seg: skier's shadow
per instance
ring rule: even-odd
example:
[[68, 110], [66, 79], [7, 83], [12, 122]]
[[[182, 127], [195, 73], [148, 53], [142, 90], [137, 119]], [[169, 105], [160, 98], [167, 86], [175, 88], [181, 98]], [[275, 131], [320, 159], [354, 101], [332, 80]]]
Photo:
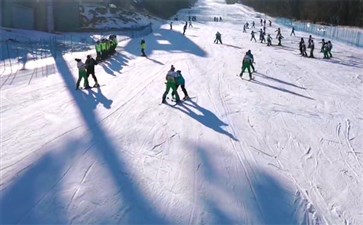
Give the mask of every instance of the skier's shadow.
[[[179, 106], [181, 107], [173, 107], [188, 115], [196, 120], [202, 124], [212, 129], [217, 132], [225, 135], [231, 138], [235, 141], [239, 141], [232, 134], [222, 128], [222, 126], [228, 126], [228, 124], [227, 124], [222, 121], [212, 112], [200, 106], [195, 102], [191, 100], [187, 100], [189, 101], [185, 101]], [[195, 112], [189, 108], [187, 106], [191, 107], [199, 111], [202, 114], [199, 114]]]
[[100, 102], [106, 109], [110, 109], [113, 102], [112, 100], [106, 98], [103, 94], [100, 87], [99, 88], [98, 86], [97, 91], [95, 91], [91, 89], [87, 89], [88, 93], [87, 95], [86, 93], [86, 97], [88, 105], [90, 108], [95, 109]]

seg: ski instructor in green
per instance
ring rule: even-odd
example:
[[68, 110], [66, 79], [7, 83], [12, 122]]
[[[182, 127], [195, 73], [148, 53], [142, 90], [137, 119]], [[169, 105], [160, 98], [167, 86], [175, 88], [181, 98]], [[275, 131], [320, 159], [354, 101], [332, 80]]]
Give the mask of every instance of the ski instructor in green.
[[180, 102], [180, 98], [177, 92], [176, 88], [177, 84], [176, 81], [176, 77], [177, 75], [175, 71], [175, 68], [172, 64], [171, 67], [166, 76], [166, 89], [162, 97], [162, 103], [166, 103], [166, 97], [170, 90], [171, 89], [172, 89], [172, 93], [175, 93], [176, 104]]

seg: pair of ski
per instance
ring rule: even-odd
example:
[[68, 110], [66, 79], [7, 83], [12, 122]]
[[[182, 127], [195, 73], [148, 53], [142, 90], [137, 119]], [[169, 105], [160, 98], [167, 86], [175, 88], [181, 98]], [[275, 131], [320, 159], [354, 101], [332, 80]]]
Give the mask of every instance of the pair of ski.
[[253, 75], [252, 79], [246, 79], [242, 78], [243, 77], [239, 75], [239, 74], [235, 75], [239, 77], [243, 80], [251, 81], [255, 80], [255, 77]]
[[101, 85], [95, 86], [91, 86], [88, 88], [81, 87], [75, 90], [86, 90], [95, 88], [99, 88], [103, 86], [105, 86], [105, 84]]

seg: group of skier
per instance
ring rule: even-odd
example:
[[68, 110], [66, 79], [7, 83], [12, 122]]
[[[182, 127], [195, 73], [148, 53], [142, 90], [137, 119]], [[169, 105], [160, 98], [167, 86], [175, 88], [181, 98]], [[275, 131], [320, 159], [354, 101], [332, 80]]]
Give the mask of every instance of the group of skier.
[[105, 60], [111, 55], [114, 53], [118, 43], [116, 35], [110, 35], [108, 39], [106, 38], [102, 38], [102, 39], [97, 41], [95, 46], [97, 57], [96, 55], [96, 59], [99, 63], [99, 61]]
[[189, 96], [185, 87], [185, 80], [181, 73], [181, 70], [179, 70], [175, 71], [175, 68], [172, 64], [171, 67], [166, 76], [166, 80], [165, 85], [166, 83], [166, 89], [162, 96], [162, 103], [166, 103], [166, 98], [170, 90], [172, 90], [172, 92], [171, 94], [176, 103], [180, 103], [180, 98], [177, 90], [180, 85], [185, 97], [182, 99], [185, 100], [189, 99]]
[[94, 78], [94, 83], [95, 83], [93, 87], [98, 87], [100, 86], [98, 82], [97, 78], [95, 75], [95, 65], [97, 65], [98, 64], [96, 60], [90, 55], [87, 55], [87, 58], [84, 64], [81, 59], [77, 58], [74, 60], [77, 62], [78, 74], [78, 79], [76, 83], [76, 89], [77, 91], [80, 87], [80, 85], [82, 78], [84, 81], [84, 88], [87, 89], [92, 88], [89, 85], [88, 79], [89, 75], [92, 75], [93, 80]]
[[[301, 38], [300, 42], [299, 43], [299, 47], [300, 55], [307, 57], [314, 58], [314, 54], [315, 44], [313, 39], [311, 35], [310, 34], [308, 41], [308, 46], [305, 45], [304, 38]], [[259, 30], [259, 41], [262, 43], [267, 42], [267, 46], [272, 46], [272, 38], [270, 34], [267, 34], [267, 38], [265, 38], [266, 32], [266, 20], [264, 20], [260, 19], [261, 26], [263, 26], [264, 27]], [[331, 41], [329, 41], [325, 42], [323, 38], [321, 44], [322, 44], [321, 51], [324, 55], [324, 59], [328, 59], [332, 57], [331, 51], [333, 46], [332, 45]], [[278, 41], [278, 46], [282, 46], [282, 39], [284, 38], [281, 32], [281, 31], [280, 27], [274, 32], [277, 32], [276, 37]], [[250, 41], [255, 40], [253, 41], [257, 42], [255, 35], [257, 32], [253, 30], [251, 32], [251, 36]], [[243, 24], [243, 32], [248, 32], [245, 30], [249, 28], [249, 23], [247, 22]], [[294, 28], [293, 26], [291, 31], [290, 36], [294, 35], [295, 37], [295, 26]], [[255, 28], [255, 24], [253, 20], [251, 28]], [[310, 52], [309, 57], [306, 51], [310, 48]], [[271, 22], [269, 19], [269, 23], [271, 27]]]

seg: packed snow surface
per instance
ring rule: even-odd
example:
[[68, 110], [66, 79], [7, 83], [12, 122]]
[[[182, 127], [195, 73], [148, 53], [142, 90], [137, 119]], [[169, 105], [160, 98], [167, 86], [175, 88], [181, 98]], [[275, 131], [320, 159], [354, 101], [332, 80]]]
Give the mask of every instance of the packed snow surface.
[[[363, 224], [362, 113], [363, 53], [361, 49], [333, 41], [333, 58], [325, 60], [320, 52], [320, 37], [315, 37], [315, 59], [300, 56], [298, 46], [301, 36], [307, 41], [308, 33], [296, 32], [296, 37], [290, 36], [290, 29], [281, 27], [284, 38], [280, 48], [274, 38], [272, 47], [250, 40], [251, 29], [242, 33], [243, 23], [255, 21], [256, 31], [260, 29], [258, 13], [242, 5], [227, 5], [221, 0], [200, 0], [193, 9], [183, 10], [178, 13], [179, 19], [184, 20], [191, 14], [197, 16], [197, 22], [182, 35], [183, 21], [174, 22], [173, 30], [169, 30], [169, 22], [154, 25], [154, 32], [146, 37], [148, 59], [140, 56], [140, 38], [127, 39], [120, 42], [115, 55], [95, 68], [101, 88], [75, 91], [75, 83], [78, 77], [75, 57], [85, 58], [87, 54], [95, 54], [94, 50], [70, 52], [54, 59], [30, 60], [22, 70], [6, 67], [1, 67], [1, 175], [0, 190], [1, 224], [59, 224], [240, 224]], [[165, 76], [171, 65], [182, 71], [191, 100], [176, 105], [168, 98], [168, 104], [160, 104], [165, 87]], [[242, 59], [248, 49], [254, 54], [256, 71], [254, 81], [248, 81], [248, 73], [239, 78]], [[273, 18], [261, 16], [272, 21], [272, 27], [267, 26], [267, 32], [275, 37], [277, 26]], [[213, 44], [216, 31], [222, 34], [223, 45]], [[221, 16], [224, 22], [213, 22], [213, 16]]]

